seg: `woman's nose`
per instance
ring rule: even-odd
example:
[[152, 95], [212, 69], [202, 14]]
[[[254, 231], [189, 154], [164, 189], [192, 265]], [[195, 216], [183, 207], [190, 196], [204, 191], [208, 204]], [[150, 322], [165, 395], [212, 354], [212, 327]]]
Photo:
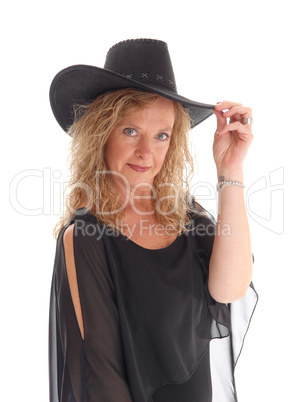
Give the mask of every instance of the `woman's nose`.
[[146, 159], [150, 157], [152, 153], [152, 146], [151, 139], [143, 138], [142, 138], [137, 145], [136, 149], [135, 150], [135, 155], [144, 159]]

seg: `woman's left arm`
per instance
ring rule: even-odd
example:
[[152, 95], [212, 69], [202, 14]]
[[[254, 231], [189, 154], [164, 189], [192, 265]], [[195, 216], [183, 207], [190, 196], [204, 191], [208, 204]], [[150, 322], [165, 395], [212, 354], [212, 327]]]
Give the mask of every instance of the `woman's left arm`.
[[[216, 301], [223, 303], [230, 303], [241, 298], [245, 295], [252, 278], [252, 256], [249, 226], [244, 197], [244, 191], [242, 187], [235, 185], [223, 185], [223, 189], [219, 191], [218, 206], [218, 217], [216, 230], [209, 268], [208, 288], [211, 295]], [[217, 118], [217, 130], [214, 138], [213, 151], [219, 182], [224, 175], [224, 180], [243, 182], [243, 163], [250, 145], [253, 139], [251, 124], [247, 124], [243, 119], [251, 117], [251, 109], [229, 101], [223, 101], [215, 106], [214, 114]], [[226, 118], [230, 118], [229, 123]]]

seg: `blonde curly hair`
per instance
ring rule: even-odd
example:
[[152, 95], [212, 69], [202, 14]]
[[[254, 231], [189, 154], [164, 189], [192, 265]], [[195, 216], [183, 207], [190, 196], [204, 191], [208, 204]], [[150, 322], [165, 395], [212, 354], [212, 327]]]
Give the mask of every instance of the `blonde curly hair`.
[[[54, 238], [57, 239], [59, 232], [71, 219], [74, 215], [76, 210], [82, 206], [86, 205], [86, 211], [90, 211], [102, 224], [113, 226], [117, 228], [117, 222], [122, 222], [125, 211], [121, 207], [122, 201], [113, 190], [110, 174], [103, 174], [99, 176], [99, 186], [97, 187], [96, 176], [97, 172], [107, 172], [107, 167], [104, 155], [108, 138], [116, 124], [126, 116], [145, 107], [152, 102], [156, 101], [160, 96], [154, 93], [128, 88], [112, 91], [103, 94], [89, 104], [75, 107], [75, 119], [73, 125], [69, 128], [68, 133], [72, 138], [70, 146], [69, 159], [70, 178], [64, 192], [69, 188], [69, 193], [64, 198], [65, 211], [54, 228], [53, 233]], [[190, 129], [190, 117], [187, 110], [180, 103], [174, 102], [175, 112], [175, 121], [169, 147], [162, 167], [154, 180], [153, 187], [156, 197], [152, 200], [156, 217], [159, 223], [172, 228], [179, 234], [185, 231], [187, 226], [190, 222], [190, 217], [188, 213], [191, 209], [189, 201], [189, 181], [193, 173], [193, 159], [189, 151], [188, 136]], [[159, 211], [156, 207], [159, 199]]]

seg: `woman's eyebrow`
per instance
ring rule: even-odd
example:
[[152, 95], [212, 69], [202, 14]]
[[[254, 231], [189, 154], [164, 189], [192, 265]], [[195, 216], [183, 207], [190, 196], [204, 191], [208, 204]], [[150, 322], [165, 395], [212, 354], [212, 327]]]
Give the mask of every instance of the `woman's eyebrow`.
[[171, 127], [167, 127], [158, 131], [166, 132], [164, 131], [171, 132], [172, 132], [172, 128]]
[[[133, 123], [129, 120], [130, 121], [120, 122], [122, 123], [117, 126], [120, 128], [124, 126], [129, 127], [131, 127], [139, 131], [141, 131], [143, 130], [142, 127], [139, 126], [134, 123]], [[168, 126], [168, 127], [163, 128], [155, 131], [159, 132], [172, 132], [173, 128], [172, 128]]]

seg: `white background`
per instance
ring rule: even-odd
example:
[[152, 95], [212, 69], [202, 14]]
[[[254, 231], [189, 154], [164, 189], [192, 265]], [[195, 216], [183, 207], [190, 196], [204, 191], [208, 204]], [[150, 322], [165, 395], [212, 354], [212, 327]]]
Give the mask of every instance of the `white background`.
[[[2, 261], [1, 268], [1, 355], [2, 375], [1, 398], [7, 402], [26, 400], [32, 402], [48, 401], [47, 340], [49, 295], [56, 243], [51, 233], [62, 209], [62, 188], [68, 177], [67, 162], [69, 138], [57, 124], [50, 109], [48, 93], [51, 81], [59, 70], [73, 64], [89, 64], [103, 67], [107, 50], [115, 43], [125, 39], [143, 37], [163, 40], [168, 43], [175, 73], [179, 93], [196, 101], [212, 103], [226, 99], [240, 102], [253, 108], [255, 137], [245, 163], [245, 184], [253, 250], [255, 257], [253, 281], [260, 297], [236, 371], [239, 402], [264, 402], [293, 400], [291, 388], [292, 376], [292, 311], [290, 307], [292, 284], [292, 267], [290, 213], [292, 202], [292, 56], [292, 13], [289, 1], [195, 1], [177, 2], [152, 0], [144, 1], [18, 1], [11, 1], [1, 8], [1, 176], [3, 180], [1, 214]], [[213, 116], [193, 130], [198, 167], [194, 183], [205, 182], [204, 188], [212, 188], [216, 182], [216, 172], [212, 154], [215, 117]], [[202, 199], [202, 205], [211, 210], [216, 205], [211, 192]]]

